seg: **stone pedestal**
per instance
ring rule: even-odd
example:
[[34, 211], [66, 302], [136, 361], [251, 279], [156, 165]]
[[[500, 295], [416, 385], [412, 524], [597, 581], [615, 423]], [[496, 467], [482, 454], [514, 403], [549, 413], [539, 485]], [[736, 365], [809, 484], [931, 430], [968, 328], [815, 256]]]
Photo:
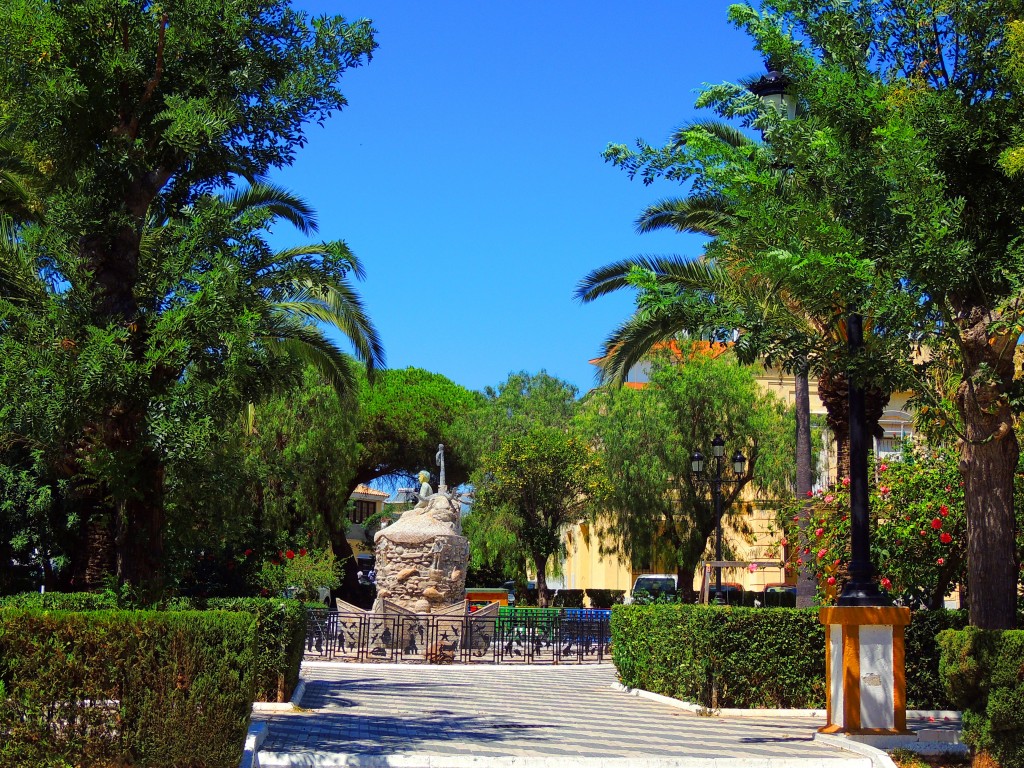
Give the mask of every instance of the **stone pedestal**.
[[820, 609], [820, 621], [826, 626], [826, 667], [828, 724], [819, 730], [824, 733], [891, 735], [906, 734], [906, 694], [904, 632], [911, 619], [909, 608], [887, 607], [830, 607]]
[[[445, 495], [434, 494], [406, 512], [393, 524], [382, 529], [375, 536], [377, 602], [386, 601], [417, 614], [435, 613], [456, 605], [462, 605], [465, 614], [465, 581], [469, 550], [467, 539], [461, 535], [459, 502]], [[381, 606], [375, 606], [375, 610], [382, 610]]]

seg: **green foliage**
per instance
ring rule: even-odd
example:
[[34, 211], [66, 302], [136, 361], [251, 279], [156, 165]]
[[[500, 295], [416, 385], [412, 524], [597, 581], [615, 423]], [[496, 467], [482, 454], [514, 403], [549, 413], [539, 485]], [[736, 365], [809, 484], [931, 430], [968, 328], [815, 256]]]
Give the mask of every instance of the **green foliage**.
[[[666, 603], [647, 605], [613, 606], [612, 625], [613, 659], [623, 684], [694, 702], [706, 707], [776, 708], [825, 706], [825, 635], [816, 609], [711, 607]], [[936, 636], [940, 630], [963, 627], [968, 619], [963, 612], [916, 611], [905, 635], [907, 666], [907, 701], [910, 708], [951, 709], [950, 699], [938, 684], [940, 651]]]
[[[869, 508], [872, 521], [872, 561], [878, 564], [882, 587], [909, 605], [941, 609], [945, 595], [966, 579], [967, 526], [964, 494], [957, 451], [951, 447], [933, 448], [905, 444], [901, 458], [892, 458], [875, 464], [871, 480]], [[795, 519], [798, 509], [792, 504], [778, 512], [783, 535], [779, 543], [786, 548], [789, 569], [807, 562], [818, 579], [820, 598], [831, 602], [842, 590], [850, 540], [848, 477], [812, 501], [811, 521], [804, 541]]]
[[[155, 607], [169, 612], [202, 610], [250, 613], [256, 619], [254, 652], [250, 662], [256, 687], [255, 698], [261, 701], [278, 701], [281, 694], [287, 699], [297, 683], [304, 646], [306, 613], [303, 605], [297, 600], [274, 598], [174, 598]], [[110, 590], [102, 593], [27, 593], [0, 598], [0, 608], [14, 608], [41, 611], [91, 612], [139, 607]]]
[[439, 442], [446, 445], [446, 483], [453, 488], [466, 481], [473, 466], [473, 452], [468, 442], [470, 433], [458, 425], [478, 408], [481, 401], [480, 395], [456, 384], [442, 375], [411, 367], [379, 372], [372, 380], [362, 380], [359, 396], [358, 456], [356, 460], [355, 483], [368, 483], [376, 479], [402, 479], [413, 477], [420, 470], [436, 471], [434, 460]]
[[1024, 665], [1024, 631], [988, 631], [969, 627], [960, 631], [949, 630], [938, 635], [942, 653], [940, 665], [941, 678], [956, 706], [963, 711], [963, 741], [978, 753], [987, 754], [1000, 766], [1015, 768], [1024, 765], [1024, 685], [1020, 672]]
[[318, 588], [334, 588], [340, 585], [339, 571], [340, 567], [331, 551], [327, 550], [317, 550], [307, 551], [304, 547], [297, 550], [289, 549], [281, 551], [276, 559], [265, 561], [256, 577], [257, 583], [263, 590], [271, 594], [280, 594], [287, 590], [294, 590], [293, 598], [302, 601], [314, 601], [318, 599]]
[[239, 762], [252, 705], [254, 622], [252, 616], [212, 612], [132, 612], [104, 611], [80, 613], [0, 608], [0, 685], [7, 694], [0, 700], [0, 763], [60, 768], [69, 764], [151, 766], [177, 765], [204, 768], [236, 766]]
[[613, 656], [622, 684], [690, 701], [711, 708], [726, 707], [747, 708], [769, 707], [782, 708], [823, 707], [825, 700], [824, 628], [818, 621], [817, 610], [721, 608], [673, 604], [658, 604], [642, 606], [614, 606], [611, 625]]
[[[608, 547], [630, 558], [636, 567], [662, 562], [684, 574], [693, 574], [717, 522], [708, 484], [695, 482], [690, 469], [690, 456], [698, 449], [709, 455], [714, 434], [721, 432], [727, 440], [727, 453], [740, 449], [748, 459], [741, 481], [723, 486], [723, 516], [736, 516], [744, 507], [740, 500], [744, 488], [752, 483], [763, 501], [786, 495], [791, 472], [792, 440], [791, 413], [774, 397], [761, 392], [751, 371], [738, 365], [730, 353], [697, 344], [656, 358], [650, 370], [650, 383], [641, 389], [628, 388], [600, 390], [589, 395], [582, 419], [583, 427], [600, 449], [611, 487], [609, 502], [597, 522], [610, 536]], [[728, 463], [722, 476], [732, 478], [732, 467]]]
[[626, 593], [625, 590], [603, 589], [597, 589], [587, 588], [585, 592], [590, 601], [590, 607], [597, 609], [609, 609], [618, 604], [622, 604]]

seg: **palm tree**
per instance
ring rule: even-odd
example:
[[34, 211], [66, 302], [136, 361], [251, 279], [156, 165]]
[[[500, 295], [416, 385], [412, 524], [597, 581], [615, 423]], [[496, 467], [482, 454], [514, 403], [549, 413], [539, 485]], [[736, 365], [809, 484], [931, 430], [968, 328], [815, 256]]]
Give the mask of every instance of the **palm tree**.
[[[605, 340], [602, 376], [606, 381], [619, 382], [656, 345], [683, 332], [713, 334], [736, 331], [739, 350], [781, 362], [794, 370], [798, 391], [806, 386], [807, 373], [814, 367], [818, 373], [818, 392], [826, 411], [826, 420], [836, 439], [838, 472], [842, 475], [849, 472], [848, 429], [848, 385], [845, 375], [823, 360], [818, 352], [845, 339], [845, 322], [833, 323], [834, 313], [813, 312], [779, 282], [763, 255], [754, 253], [735, 253], [717, 262], [687, 260], [680, 257], [636, 257], [607, 265], [591, 272], [577, 286], [576, 297], [584, 303], [633, 285], [638, 269], [647, 272], [668, 296], [687, 296], [719, 306], [716, 328], [693, 324], [707, 320], [707, 313], [694, 313], [693, 302], [667, 302], [654, 308], [640, 308]], [[728, 198], [716, 192], [697, 192], [683, 198], [666, 198], [647, 207], [635, 221], [638, 233], [665, 229], [717, 238], [725, 230], [741, 225]], [[671, 147], [682, 148], [692, 130], [701, 130], [734, 148], [757, 151], [755, 141], [718, 120], [686, 124], [672, 135]], [[867, 393], [868, 420], [878, 436], [878, 422], [888, 401], [888, 394], [874, 388]], [[798, 475], [806, 476], [806, 488], [800, 482], [797, 491], [803, 493], [810, 488], [809, 454], [798, 457]], [[807, 430], [806, 446], [809, 453], [809, 416], [798, 413], [798, 424]], [[789, 183], [785, 174], [780, 174], [779, 189], [784, 192]]]

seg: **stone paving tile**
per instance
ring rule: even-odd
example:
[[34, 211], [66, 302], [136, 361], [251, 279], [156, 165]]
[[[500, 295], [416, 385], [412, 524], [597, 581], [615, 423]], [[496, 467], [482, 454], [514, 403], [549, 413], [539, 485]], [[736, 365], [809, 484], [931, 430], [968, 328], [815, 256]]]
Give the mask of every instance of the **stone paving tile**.
[[510, 665], [466, 666], [358, 665], [339, 663], [303, 667], [306, 690], [301, 704], [304, 711], [253, 716], [268, 723], [269, 733], [260, 752], [294, 754], [311, 750], [369, 756], [419, 754], [485, 756], [662, 757], [725, 758], [822, 758], [855, 757], [850, 753], [811, 741], [820, 721], [791, 718], [754, 718], [732, 719], [701, 717], [657, 703], [612, 691], [616, 671], [609, 665], [527, 667]]

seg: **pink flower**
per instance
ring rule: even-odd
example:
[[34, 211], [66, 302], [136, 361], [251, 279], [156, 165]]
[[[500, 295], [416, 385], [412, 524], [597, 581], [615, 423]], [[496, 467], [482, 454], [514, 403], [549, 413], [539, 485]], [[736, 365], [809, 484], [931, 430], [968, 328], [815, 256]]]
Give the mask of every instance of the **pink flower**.
[[942, 566], [945, 562], [944, 558], [940, 557], [937, 560], [937, 565]]
[[921, 530], [919, 534], [923, 537], [927, 536], [927, 532], [925, 530]]
[[748, 569], [750, 573], [755, 573], [758, 569], [758, 565], [755, 563], [751, 563], [748, 565]]
[[940, 518], [935, 518], [931, 523], [931, 527], [935, 530], [939, 530], [942, 526], [942, 522]]
[[940, 541], [945, 544], [949, 544], [953, 541], [951, 534], [947, 532], [943, 532], [940, 536]]
[[951, 492], [951, 486], [948, 485], [944, 487], [946, 492]]
[[888, 486], [882, 485], [880, 486], [879, 487], [879, 493], [883, 496], [885, 496], [889, 494], [891, 490]]
[[834, 564], [835, 566], [839, 566], [841, 562], [841, 560], [840, 559], [836, 559], [834, 562]]
[[[796, 561], [798, 565], [802, 565], [803, 563], [803, 559], [798, 557]], [[1024, 564], [1021, 565], [1024, 566]]]
[[847, 475], [847, 477], [842, 478], [841, 483], [844, 487], [848, 487], [850, 484], [850, 479]]
[[804, 550], [804, 554], [808, 554], [810, 553], [810, 549], [809, 547], [805, 547]]
[[939, 508], [939, 513], [942, 517], [946, 517], [949, 513], [949, 509], [947, 505], [943, 504]]
[[881, 586], [886, 589], [890, 589], [892, 585], [890, 580], [887, 578], [883, 577], [881, 580]]
[[302, 557], [306, 556], [307, 552], [308, 551], [304, 548], [300, 548], [299, 553], [298, 553], [300, 557]]
[[827, 554], [827, 549], [823, 548], [818, 551], [817, 555], [818, 559], [820, 559], [824, 558]]
[[882, 463], [879, 467], [879, 472], [884, 472], [888, 469], [888, 465], [884, 463]]
[[788, 544], [788, 539], [784, 538], [782, 540], [781, 538], [780, 544], [783, 546], [787, 546]]
[[827, 503], [832, 503], [835, 499], [834, 495], [830, 494], [829, 494], [824, 497], [824, 502]]
[[834, 576], [830, 576], [829, 578], [828, 576], [827, 582], [829, 585], [833, 585], [836, 583], [836, 579]]
[[807, 495], [809, 498], [814, 496], [813, 491], [809, 490], [808, 490], [806, 495]]
[[819, 538], [823, 536], [824, 531], [823, 528], [817, 528], [815, 531], [815, 536]]

